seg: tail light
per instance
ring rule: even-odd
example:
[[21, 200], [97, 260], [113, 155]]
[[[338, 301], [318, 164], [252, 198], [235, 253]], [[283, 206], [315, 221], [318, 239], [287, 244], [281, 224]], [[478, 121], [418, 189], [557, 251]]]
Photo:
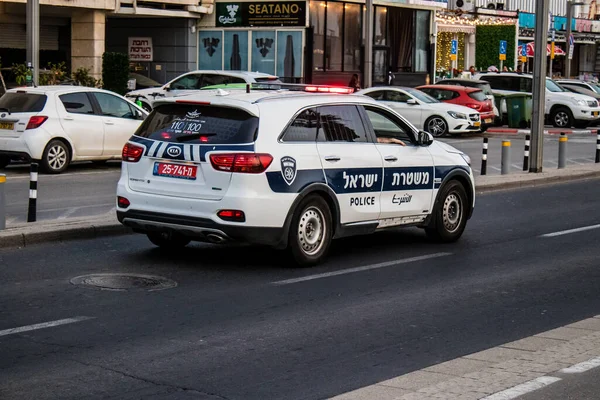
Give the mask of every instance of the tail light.
[[130, 162], [134, 163], [139, 161], [144, 152], [144, 148], [140, 146], [130, 143], [126, 143], [122, 151], [122, 157], [123, 161]]
[[269, 167], [273, 159], [273, 157], [269, 154], [245, 153], [229, 153], [225, 154], [210, 154], [210, 160], [214, 169], [221, 171], [243, 173], [262, 173]]
[[130, 205], [130, 201], [126, 198], [119, 196], [117, 198], [117, 203], [119, 208], [128, 208]]
[[239, 222], [245, 222], [245, 215], [243, 211], [237, 210], [220, 210], [217, 214], [218, 217], [226, 221]]
[[26, 130], [39, 128], [48, 118], [47, 116], [31, 116], [26, 127]]
[[467, 104], [467, 106], [474, 109], [478, 111], [480, 111], [482, 106], [480, 105], [482, 104]]

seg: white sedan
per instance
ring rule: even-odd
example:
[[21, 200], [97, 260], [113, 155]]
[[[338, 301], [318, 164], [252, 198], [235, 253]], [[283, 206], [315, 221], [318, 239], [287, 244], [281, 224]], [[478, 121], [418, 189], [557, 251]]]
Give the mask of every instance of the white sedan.
[[99, 162], [121, 158], [123, 146], [137, 129], [148, 113], [123, 97], [108, 91], [92, 88], [72, 86], [49, 86], [11, 89], [0, 98], [0, 168], [5, 167], [12, 160], [32, 160], [39, 161], [43, 170], [49, 173], [62, 173], [72, 161], [81, 161], [86, 160]]
[[125, 96], [133, 101], [140, 101], [143, 108], [148, 111], [152, 111], [152, 106], [155, 100], [165, 97], [170, 97], [187, 95], [192, 94], [196, 91], [208, 86], [238, 84], [267, 83], [281, 83], [278, 77], [273, 75], [258, 72], [219, 70], [196, 70], [179, 76], [161, 87], [137, 90], [127, 93]]
[[403, 87], [373, 87], [361, 90], [355, 93], [370, 97], [387, 105], [399, 113], [415, 126], [428, 132], [437, 137], [443, 136], [447, 134], [475, 133], [481, 130], [480, 114], [469, 108], [463, 106], [440, 102], [432, 97], [416, 89]]

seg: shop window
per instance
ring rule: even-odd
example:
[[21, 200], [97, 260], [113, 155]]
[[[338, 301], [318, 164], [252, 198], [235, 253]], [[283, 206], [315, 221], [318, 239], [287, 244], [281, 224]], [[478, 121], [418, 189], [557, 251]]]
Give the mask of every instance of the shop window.
[[374, 45], [387, 45], [387, 7], [376, 6], [375, 9], [375, 22]]
[[361, 55], [361, 32], [358, 28], [361, 24], [361, 5], [359, 4], [346, 3], [344, 6], [344, 71], [360, 71]]
[[290, 83], [296, 83], [294, 78], [302, 76], [302, 31], [277, 31], [277, 54], [278, 54], [276, 74], [285, 82]]
[[199, 31], [199, 45], [198, 43], [199, 52], [198, 59], [199, 57], [199, 69], [223, 70], [223, 31]]
[[331, 2], [327, 2], [326, 12], [327, 18], [326, 50], [325, 54], [326, 60], [326, 70], [331, 71], [342, 71], [343, 34], [343, 23], [344, 3], [329, 1]]
[[224, 70], [237, 70], [248, 71], [248, 31], [224, 31]]
[[275, 31], [254, 31], [252, 34], [252, 71], [256, 71], [269, 74], [275, 74], [275, 52], [276, 48], [275, 43]]
[[313, 27], [313, 69], [317, 71], [323, 71], [325, 49], [324, 45], [325, 39], [325, 14], [326, 2], [322, 1], [316, 1], [312, 0], [309, 2], [310, 20], [310, 26]]
[[430, 11], [426, 11], [416, 10], [415, 29], [415, 55], [413, 68], [415, 72], [426, 72], [428, 69], [428, 55], [430, 31]]

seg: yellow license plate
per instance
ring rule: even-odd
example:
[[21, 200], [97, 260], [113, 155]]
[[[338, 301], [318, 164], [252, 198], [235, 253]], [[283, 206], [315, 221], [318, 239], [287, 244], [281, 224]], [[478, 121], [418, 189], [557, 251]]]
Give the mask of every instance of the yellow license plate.
[[13, 130], [14, 128], [14, 123], [4, 123], [0, 122], [0, 129], [7, 130]]
[[475, 127], [479, 127], [481, 124], [481, 122], [477, 121], [479, 122], [474, 122], [474, 125]]
[[596, 111], [594, 111], [593, 114], [594, 117], [596, 117], [600, 115], [600, 112]]
[[491, 118], [487, 118], [489, 119], [485, 119], [485, 123], [489, 123], [488, 124], [493, 122]]

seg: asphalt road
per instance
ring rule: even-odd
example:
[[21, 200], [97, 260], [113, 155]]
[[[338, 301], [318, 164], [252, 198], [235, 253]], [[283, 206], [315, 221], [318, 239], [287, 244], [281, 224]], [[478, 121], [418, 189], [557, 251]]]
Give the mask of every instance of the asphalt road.
[[[115, 206], [115, 192], [120, 173], [120, 162], [110, 162], [100, 166], [89, 163], [80, 163], [72, 166], [64, 173], [60, 175], [39, 174], [38, 191], [37, 220], [45, 220], [100, 215], [111, 211]], [[29, 187], [29, 171], [27, 165], [16, 165], [3, 170], [7, 175], [7, 226], [25, 222], [27, 218]], [[596, 137], [591, 135], [570, 135], [569, 142], [568, 165], [577, 165], [594, 163]], [[482, 138], [478, 136], [456, 138], [447, 138], [442, 140], [469, 154], [476, 175], [480, 175]], [[487, 175], [500, 175], [502, 138], [493, 137], [489, 142]], [[544, 139], [544, 169], [557, 169], [558, 153], [558, 137], [554, 135], [546, 135]], [[524, 139], [511, 136], [511, 173], [518, 173], [522, 171]]]
[[[478, 197], [476, 211], [461, 241], [450, 245], [432, 244], [415, 228], [335, 241], [328, 263], [312, 269], [292, 269], [285, 254], [261, 247], [194, 245], [174, 254], [154, 249], [143, 236], [128, 236], [42, 245], [0, 252], [0, 399], [70, 399], [93, 398], [128, 399], [321, 399], [596, 315], [600, 312], [599, 228], [552, 237], [541, 235], [600, 223], [598, 206], [600, 179], [560, 185], [490, 193]], [[109, 291], [74, 285], [69, 280], [88, 273], [120, 273], [155, 274], [175, 281], [179, 286], [159, 291]], [[5, 330], [75, 317], [77, 322], [18, 333]], [[355, 267], [376, 267], [379, 262], [388, 265], [354, 272], [346, 270]]]

